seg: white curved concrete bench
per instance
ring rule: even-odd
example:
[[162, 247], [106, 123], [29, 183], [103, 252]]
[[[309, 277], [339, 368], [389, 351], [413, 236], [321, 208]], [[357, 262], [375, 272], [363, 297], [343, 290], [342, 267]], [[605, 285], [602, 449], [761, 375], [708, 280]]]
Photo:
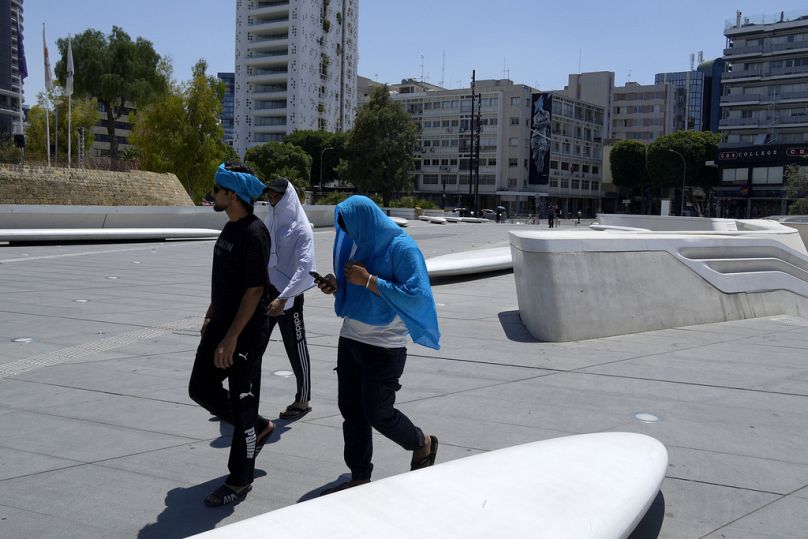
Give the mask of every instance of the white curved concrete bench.
[[427, 469], [406, 473], [286, 507], [194, 536], [207, 539], [284, 537], [307, 538], [372, 538], [455, 537], [626, 538], [641, 520], [657, 495], [666, 472], [668, 458], [666, 448], [654, 438], [635, 433], [607, 432], [551, 439], [488, 452], [436, 465]]
[[434, 224], [447, 224], [447, 219], [443, 217], [433, 216], [427, 215], [423, 215], [418, 218], [422, 221], [428, 222]]
[[775, 236], [761, 237], [723, 233], [717, 234], [575, 231], [550, 233], [539, 231], [510, 231], [518, 303], [522, 321], [535, 338], [547, 341], [567, 341], [787, 313], [799, 316], [808, 316], [808, 255], [791, 247]]
[[187, 228], [77, 228], [73, 229], [65, 228], [55, 228], [51, 229], [0, 229], [0, 242], [28, 242], [81, 241], [109, 241], [132, 240], [165, 239], [205, 239], [218, 237], [221, 231], [213, 229]]
[[513, 266], [510, 246], [467, 251], [433, 257], [426, 260], [427, 271], [430, 277], [444, 277], [510, 270]]

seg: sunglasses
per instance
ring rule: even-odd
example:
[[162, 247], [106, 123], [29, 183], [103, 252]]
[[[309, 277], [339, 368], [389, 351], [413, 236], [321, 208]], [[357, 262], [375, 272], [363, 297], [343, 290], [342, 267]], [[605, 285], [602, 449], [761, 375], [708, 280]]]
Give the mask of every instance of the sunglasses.
[[220, 191], [224, 191], [231, 192], [231, 190], [222, 187], [217, 184], [214, 184], [213, 188], [213, 192], [214, 194], [219, 192]]

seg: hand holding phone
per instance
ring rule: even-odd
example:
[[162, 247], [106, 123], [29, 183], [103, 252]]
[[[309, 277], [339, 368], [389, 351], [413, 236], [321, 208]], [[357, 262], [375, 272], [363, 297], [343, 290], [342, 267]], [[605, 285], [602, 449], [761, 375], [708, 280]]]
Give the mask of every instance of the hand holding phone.
[[313, 271], [309, 271], [310, 275], [312, 276], [317, 287], [323, 292], [327, 294], [331, 294], [335, 292], [337, 288], [336, 282], [332, 274], [327, 277], [324, 277]]

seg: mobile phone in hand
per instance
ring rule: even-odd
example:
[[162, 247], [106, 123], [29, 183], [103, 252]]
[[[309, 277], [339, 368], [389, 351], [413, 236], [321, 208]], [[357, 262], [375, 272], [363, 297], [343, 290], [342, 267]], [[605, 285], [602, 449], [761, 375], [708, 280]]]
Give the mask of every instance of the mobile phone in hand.
[[310, 274], [313, 278], [316, 284], [324, 283], [328, 284], [327, 283], [323, 277], [318, 273], [314, 271], [309, 271]]

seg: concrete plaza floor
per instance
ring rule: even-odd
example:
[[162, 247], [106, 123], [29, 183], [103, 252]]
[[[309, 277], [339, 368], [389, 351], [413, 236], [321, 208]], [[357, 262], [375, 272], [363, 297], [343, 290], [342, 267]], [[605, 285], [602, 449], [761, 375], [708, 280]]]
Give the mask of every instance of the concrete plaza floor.
[[[260, 456], [254, 490], [240, 505], [210, 510], [201, 501], [225, 476], [229, 428], [213, 420], [187, 397], [187, 384], [202, 315], [208, 303], [213, 241], [0, 247], [0, 538], [183, 537], [307, 499], [345, 474], [334, 368], [340, 322], [333, 314], [332, 299], [314, 290], [306, 294], [305, 315], [312, 365], [313, 411], [300, 421], [280, 425]], [[512, 273], [439, 282], [433, 285], [443, 336], [440, 352], [412, 345], [397, 403], [416, 423], [440, 438], [439, 463], [494, 449], [558, 436], [603, 431], [628, 431], [649, 434], [666, 444], [671, 462], [660, 495], [634, 537], [806, 537], [808, 533], [808, 319], [779, 316], [567, 343], [537, 343], [520, 323]], [[525, 225], [468, 224], [439, 226], [416, 222], [408, 230], [427, 256], [507, 244], [507, 230]], [[264, 358], [261, 413], [274, 418], [294, 397], [294, 380], [277, 331]], [[411, 456], [381, 436], [375, 436], [375, 478], [406, 472]], [[319, 272], [330, 272], [331, 229], [315, 231]], [[636, 419], [643, 412], [659, 419], [650, 423]], [[440, 504], [440, 492], [426, 493]]]

